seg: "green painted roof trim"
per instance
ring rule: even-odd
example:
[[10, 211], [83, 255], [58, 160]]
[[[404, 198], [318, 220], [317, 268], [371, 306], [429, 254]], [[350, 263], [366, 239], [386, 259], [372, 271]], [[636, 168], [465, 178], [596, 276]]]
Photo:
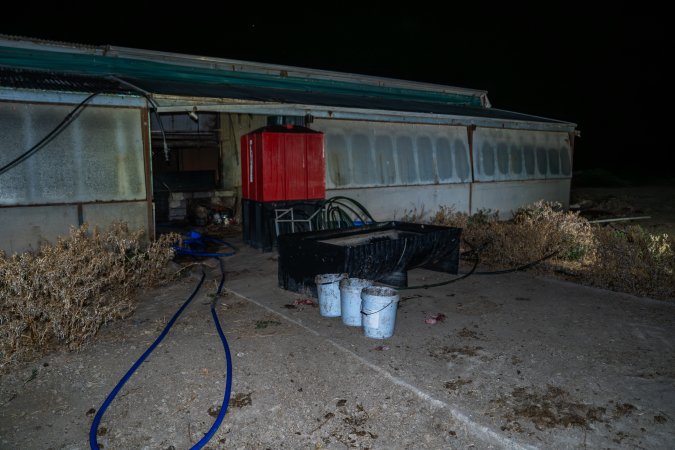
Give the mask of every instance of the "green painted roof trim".
[[60, 52], [0, 46], [0, 66], [22, 69], [42, 70], [100, 76], [111, 75], [136, 79], [190, 82], [200, 84], [226, 84], [236, 86], [270, 88], [347, 95], [367, 96], [392, 99], [426, 101], [448, 104], [482, 107], [481, 98], [477, 96], [388, 87], [381, 87], [340, 81], [262, 74], [207, 68], [201, 68], [137, 59], [77, 53]]

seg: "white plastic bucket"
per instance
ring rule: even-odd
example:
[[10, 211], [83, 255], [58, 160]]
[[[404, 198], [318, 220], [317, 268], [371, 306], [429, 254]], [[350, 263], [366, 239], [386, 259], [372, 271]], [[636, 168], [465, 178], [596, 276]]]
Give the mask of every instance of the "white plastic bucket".
[[365, 336], [370, 338], [383, 339], [391, 337], [394, 332], [397, 308], [398, 304], [400, 298], [396, 290], [388, 287], [374, 286], [363, 289], [361, 294], [362, 300], [362, 322]]
[[328, 273], [315, 276], [315, 281], [317, 288], [320, 311], [321, 316], [328, 317], [339, 317], [341, 314], [341, 303], [339, 283], [342, 279], [347, 278], [348, 274], [344, 273], [339, 274], [335, 273]]
[[342, 321], [345, 325], [352, 326], [362, 326], [361, 311], [361, 293], [362, 289], [367, 287], [372, 286], [372, 281], [358, 278], [346, 278], [340, 281], [340, 292]]

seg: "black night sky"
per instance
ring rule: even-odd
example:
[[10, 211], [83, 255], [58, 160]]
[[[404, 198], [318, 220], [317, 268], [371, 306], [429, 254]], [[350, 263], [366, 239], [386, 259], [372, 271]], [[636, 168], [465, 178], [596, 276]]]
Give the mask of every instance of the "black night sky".
[[667, 13], [661, 12], [612, 11], [597, 15], [570, 5], [522, 10], [493, 10], [489, 4], [469, 10], [447, 5], [443, 10], [419, 2], [404, 9], [391, 6], [370, 7], [362, 5], [350, 10], [344, 3], [322, 3], [320, 10], [307, 3], [287, 3], [270, 11], [262, 3], [253, 8], [231, 6], [233, 2], [181, 4], [180, 8], [160, 3], [137, 2], [131, 10], [118, 4], [92, 2], [79, 6], [72, 2], [61, 2], [46, 9], [27, 3], [17, 12], [0, 17], [0, 33], [99, 45], [106, 44], [358, 73], [488, 90], [493, 107], [575, 122], [582, 133], [575, 152], [575, 170], [599, 168], [641, 175], [673, 176], [668, 163], [672, 142], [668, 138], [665, 108], [670, 89], [664, 66], [672, 51], [666, 43]]

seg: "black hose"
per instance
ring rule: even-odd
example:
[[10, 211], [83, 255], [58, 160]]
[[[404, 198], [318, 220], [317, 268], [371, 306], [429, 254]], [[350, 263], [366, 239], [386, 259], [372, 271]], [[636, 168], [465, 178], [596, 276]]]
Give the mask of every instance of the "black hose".
[[324, 212], [315, 216], [314, 223], [316, 229], [321, 230], [348, 227], [354, 225], [353, 217], [363, 223], [370, 222], [374, 223], [375, 221], [369, 211], [358, 201], [348, 197], [342, 196], [335, 196], [321, 202], [320, 207]]
[[102, 92], [95, 92], [88, 96], [81, 102], [51, 131], [38, 142], [22, 154], [0, 168], [0, 176], [11, 169], [32, 156], [49, 143], [72, 123], [79, 115], [82, 111], [85, 105]]
[[474, 259], [474, 264], [471, 270], [467, 273], [459, 277], [438, 283], [422, 285], [414, 286], [410, 286], [399, 288], [399, 290], [426, 289], [436, 287], [444, 286], [461, 280], [473, 275], [477, 267], [480, 262], [480, 255], [478, 251], [470, 244], [465, 240], [465, 241], [472, 249], [468, 252], [466, 254], [474, 253], [476, 255]]
[[523, 265], [514, 268], [494, 271], [475, 272], [474, 275], [494, 275], [511, 273], [525, 270], [538, 264], [556, 255], [559, 251], [555, 251], [537, 260], [529, 262]]
[[398, 290], [425, 289], [442, 286], [459, 281], [473, 275], [497, 275], [511, 273], [526, 270], [556, 255], [558, 251], [553, 252], [541, 258], [513, 268], [501, 270], [476, 272], [476, 269], [480, 261], [480, 250], [488, 244], [486, 242], [477, 248], [473, 246], [465, 240], [465, 243], [471, 247], [471, 250], [463, 253], [462, 256], [471, 254], [475, 254], [474, 264], [470, 271], [457, 278], [446, 281], [433, 284], [403, 287]]

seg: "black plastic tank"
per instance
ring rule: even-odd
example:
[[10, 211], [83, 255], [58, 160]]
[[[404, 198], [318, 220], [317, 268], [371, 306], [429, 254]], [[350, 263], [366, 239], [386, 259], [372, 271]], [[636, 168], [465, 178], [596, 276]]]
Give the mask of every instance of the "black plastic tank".
[[457, 228], [392, 221], [335, 230], [312, 231], [282, 235], [278, 237], [278, 281], [281, 288], [297, 292], [309, 290], [315, 294], [314, 277], [319, 274], [330, 273], [348, 273], [350, 277], [355, 277], [367, 279], [398, 287], [407, 287], [407, 270], [419, 267], [455, 274], [458, 272], [461, 229]]

